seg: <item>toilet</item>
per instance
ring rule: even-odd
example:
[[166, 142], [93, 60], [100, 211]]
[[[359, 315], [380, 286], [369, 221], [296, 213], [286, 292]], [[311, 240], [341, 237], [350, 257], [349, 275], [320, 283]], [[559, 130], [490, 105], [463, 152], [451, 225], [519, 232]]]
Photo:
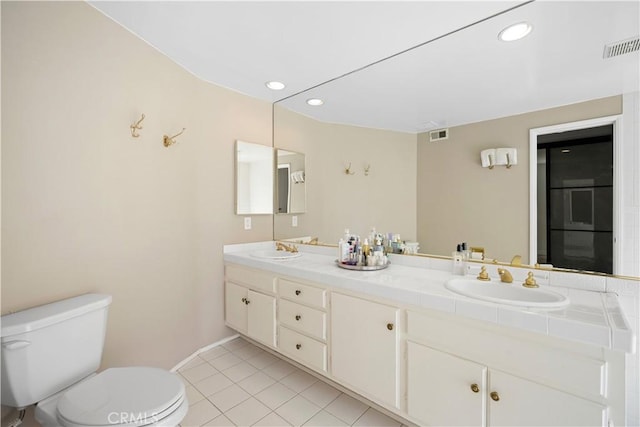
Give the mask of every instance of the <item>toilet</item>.
[[110, 295], [86, 294], [2, 316], [1, 321], [1, 405], [22, 409], [36, 403], [35, 419], [44, 426], [81, 427], [96, 426], [178, 426], [186, 414], [189, 407], [184, 385], [177, 375], [162, 369], [150, 367], [126, 367], [110, 368], [96, 374], [100, 364], [106, 332], [107, 311], [112, 299]]

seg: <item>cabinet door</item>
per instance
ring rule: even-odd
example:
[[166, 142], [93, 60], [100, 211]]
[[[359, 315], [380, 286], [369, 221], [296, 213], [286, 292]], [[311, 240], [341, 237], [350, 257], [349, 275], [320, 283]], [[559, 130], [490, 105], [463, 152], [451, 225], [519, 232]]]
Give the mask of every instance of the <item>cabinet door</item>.
[[488, 396], [488, 425], [493, 426], [511, 426], [515, 425], [524, 426], [607, 426], [608, 411], [605, 406], [526, 380], [498, 371], [490, 370], [489, 375], [490, 390]]
[[241, 332], [246, 333], [247, 329], [247, 306], [245, 302], [247, 295], [247, 289], [244, 287], [231, 282], [225, 282], [225, 317], [227, 325]]
[[276, 324], [275, 320], [276, 306], [275, 297], [266, 295], [249, 290], [247, 293], [248, 318], [247, 333], [248, 336], [272, 347], [276, 347]]
[[398, 356], [397, 327], [398, 308], [393, 307], [339, 294], [331, 293], [331, 371], [333, 375], [358, 391], [393, 406], [398, 406], [397, 360]]
[[408, 414], [419, 421], [421, 425], [442, 426], [485, 426], [486, 367], [482, 365], [436, 350], [409, 341], [407, 351], [407, 382]]

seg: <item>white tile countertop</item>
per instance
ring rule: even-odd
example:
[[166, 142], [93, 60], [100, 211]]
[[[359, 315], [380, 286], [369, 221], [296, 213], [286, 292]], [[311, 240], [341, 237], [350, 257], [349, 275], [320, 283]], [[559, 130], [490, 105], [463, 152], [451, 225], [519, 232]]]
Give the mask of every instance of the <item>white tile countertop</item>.
[[[552, 271], [534, 270], [536, 280], [541, 288], [551, 289], [568, 297], [570, 301], [569, 306], [556, 310], [539, 310], [481, 301], [454, 293], [445, 288], [444, 283], [455, 276], [451, 272], [451, 260], [417, 256], [390, 256], [391, 264], [388, 268], [377, 271], [354, 271], [342, 269], [336, 265], [337, 249], [327, 247], [303, 245], [298, 246], [301, 256], [284, 260], [274, 260], [256, 257], [258, 251], [274, 249], [274, 241], [232, 245], [224, 246], [224, 261], [270, 271], [274, 273], [318, 283], [336, 289], [343, 289], [386, 299], [393, 302], [451, 313], [466, 317], [571, 340], [583, 342], [629, 353], [635, 352], [636, 336], [627, 321], [615, 293], [602, 290], [575, 289], [575, 284], [565, 288], [552, 277]], [[530, 269], [506, 266], [516, 281], [523, 281]], [[469, 263], [467, 269], [468, 277], [475, 277], [482, 263]], [[498, 277], [494, 266], [485, 264], [492, 279]], [[590, 276], [575, 274], [571, 276], [584, 276], [587, 281]], [[555, 281], [550, 287], [550, 278]]]

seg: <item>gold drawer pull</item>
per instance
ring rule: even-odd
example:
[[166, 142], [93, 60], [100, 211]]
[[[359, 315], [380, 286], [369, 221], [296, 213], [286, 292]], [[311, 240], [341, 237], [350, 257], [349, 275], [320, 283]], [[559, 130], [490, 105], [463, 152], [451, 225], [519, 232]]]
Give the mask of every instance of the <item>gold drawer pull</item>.
[[497, 402], [498, 401], [500, 400], [499, 394], [498, 393], [494, 391], [495, 392], [491, 392], [490, 395], [491, 399]]
[[301, 293], [301, 290], [295, 290], [295, 293], [298, 297]]
[[387, 329], [391, 331], [394, 329], [394, 324], [392, 323], [388, 323], [387, 325]]
[[300, 321], [301, 319], [301, 315], [296, 315], [295, 318], [296, 321]]
[[301, 349], [302, 345], [300, 344], [296, 344], [296, 349], [299, 350]]
[[479, 388], [477, 384], [476, 385], [475, 383], [470, 386], [471, 390], [475, 393], [478, 393], [479, 392]]

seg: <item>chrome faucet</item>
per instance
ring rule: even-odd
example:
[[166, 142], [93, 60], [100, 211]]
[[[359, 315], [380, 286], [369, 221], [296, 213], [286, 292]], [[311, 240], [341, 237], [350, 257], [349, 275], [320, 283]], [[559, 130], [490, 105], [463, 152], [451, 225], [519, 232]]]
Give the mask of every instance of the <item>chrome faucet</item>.
[[498, 273], [500, 276], [501, 282], [506, 283], [511, 283], [513, 282], [513, 278], [510, 272], [507, 270], [503, 268], [498, 268]]

